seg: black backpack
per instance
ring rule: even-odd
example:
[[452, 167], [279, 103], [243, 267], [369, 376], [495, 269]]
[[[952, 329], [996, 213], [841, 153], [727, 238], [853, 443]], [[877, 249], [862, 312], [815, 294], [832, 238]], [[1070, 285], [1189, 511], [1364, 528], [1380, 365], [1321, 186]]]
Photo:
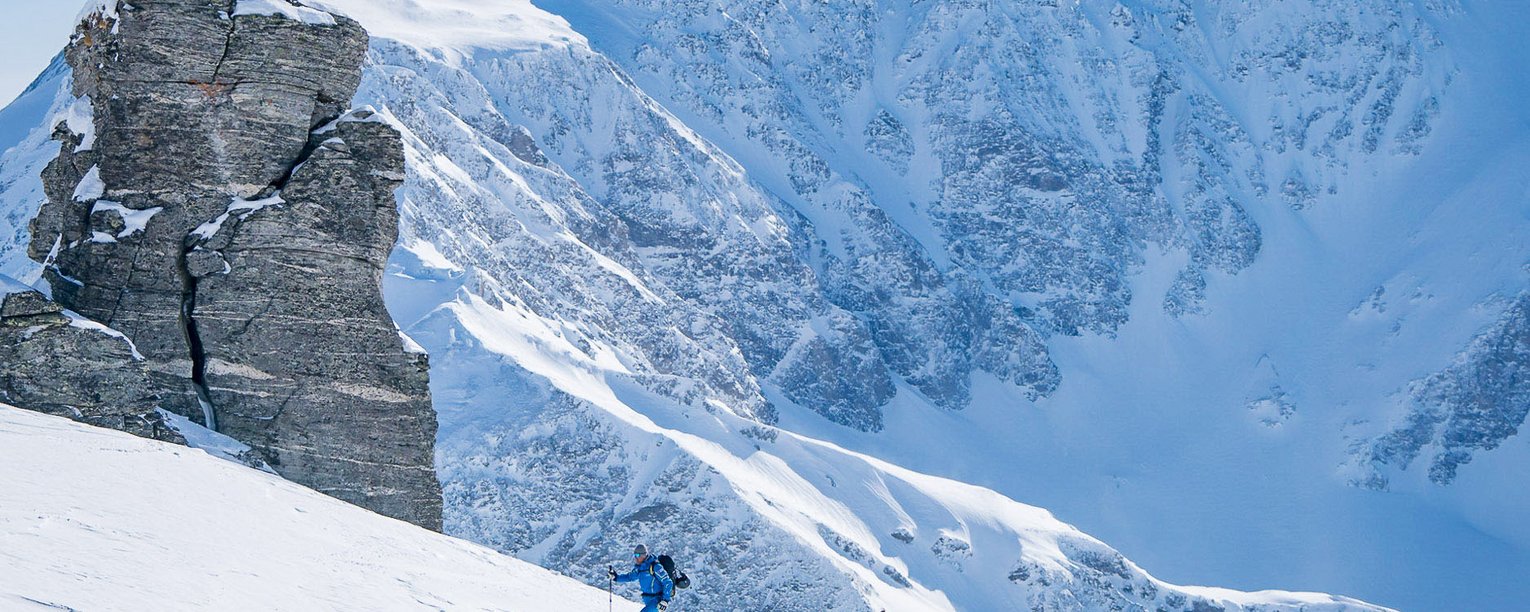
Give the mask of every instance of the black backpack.
[[689, 579], [682, 571], [678, 571], [672, 558], [668, 555], [661, 554], [657, 558], [658, 563], [670, 577], [676, 589], [687, 589], [691, 583]]

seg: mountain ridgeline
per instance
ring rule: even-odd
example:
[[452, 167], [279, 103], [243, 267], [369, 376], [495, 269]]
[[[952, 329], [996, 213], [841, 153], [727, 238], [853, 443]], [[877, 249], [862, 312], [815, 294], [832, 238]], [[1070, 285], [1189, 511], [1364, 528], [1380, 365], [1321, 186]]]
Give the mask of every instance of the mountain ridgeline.
[[59, 306], [123, 333], [140, 352], [145, 381], [159, 406], [251, 446], [258, 458], [291, 480], [388, 515], [439, 530], [442, 501], [432, 462], [436, 423], [428, 389], [428, 358], [399, 333], [381, 299], [381, 274], [398, 233], [394, 191], [404, 178], [400, 134], [365, 109], [349, 110], [369, 36], [355, 21], [297, 5], [257, 4], [254, 9], [223, 1], [146, 1], [120, 4], [113, 0], [86, 14], [66, 52], [76, 100], [54, 132], [60, 152], [42, 173], [47, 200], [31, 224], [31, 250]]

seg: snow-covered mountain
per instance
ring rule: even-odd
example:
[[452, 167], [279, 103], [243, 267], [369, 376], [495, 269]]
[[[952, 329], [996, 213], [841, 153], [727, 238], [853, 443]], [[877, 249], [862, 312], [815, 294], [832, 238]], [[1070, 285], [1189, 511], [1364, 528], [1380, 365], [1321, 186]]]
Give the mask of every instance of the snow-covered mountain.
[[[0, 557], [8, 569], [0, 577], [0, 608], [19, 611], [76, 610], [352, 610], [425, 609], [584, 612], [607, 611], [611, 605], [607, 593], [496, 552], [370, 512], [281, 479], [195, 450], [0, 405], [0, 487], [6, 491], [6, 503], [0, 505]], [[640, 605], [618, 598], [615, 610], [637, 610]]]
[[[1523, 292], [1530, 284], [1527, 126], [1506, 86], [1525, 64], [1520, 6], [1448, 2], [810, 2], [331, 0], [307, 3], [356, 17], [374, 36], [359, 97], [404, 133], [410, 175], [400, 195], [403, 228], [386, 287], [393, 318], [430, 353], [447, 531], [592, 582], [626, 544], [644, 539], [705, 570], [694, 594], [707, 609], [920, 609], [1082, 608], [1273, 604], [1294, 599], [1172, 587], [1024, 501], [1048, 508], [1173, 581], [1337, 592], [1407, 609], [1506, 609], [1530, 594], [1517, 576], [1530, 572], [1529, 496], [1517, 495], [1530, 447], [1515, 435], [1528, 410]], [[23, 249], [53, 125], [72, 108], [59, 64], [1, 116], [0, 173], [0, 273], [36, 280]]]

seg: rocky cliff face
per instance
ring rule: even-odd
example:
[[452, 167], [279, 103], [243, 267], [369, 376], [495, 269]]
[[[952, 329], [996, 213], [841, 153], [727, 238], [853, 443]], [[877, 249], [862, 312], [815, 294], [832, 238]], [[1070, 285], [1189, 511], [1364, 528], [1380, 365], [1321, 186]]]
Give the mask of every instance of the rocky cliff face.
[[[791, 5], [769, 2], [551, 0], [538, 5], [567, 18], [597, 54], [481, 53], [446, 70], [418, 69], [468, 106], [463, 121], [491, 135], [528, 129], [545, 157], [586, 190], [602, 228], [622, 224], [601, 247], [657, 294], [667, 288], [694, 310], [713, 362], [738, 384], [764, 421], [789, 402], [856, 430], [879, 431], [894, 397], [957, 410], [971, 403], [973, 376], [1002, 378], [1033, 398], [1050, 395], [1064, 376], [1051, 359], [1049, 344], [1056, 337], [1114, 333], [1143, 298], [1174, 316], [1202, 313], [1207, 286], [1246, 270], [1262, 249], [1259, 209], [1306, 207], [1341, 185], [1348, 158], [1412, 153], [1429, 131], [1447, 80], [1425, 12], [1377, 3], [1252, 3], [1206, 13], [1182, 3], [851, 2]], [[1168, 289], [1133, 297], [1130, 280], [1151, 256], [1167, 249], [1186, 256]], [[377, 64], [417, 67], [412, 49], [383, 49]], [[390, 110], [413, 128], [420, 106], [389, 101]], [[387, 88], [410, 80], [408, 69], [389, 72]], [[666, 352], [656, 340], [636, 341], [649, 354]], [[659, 366], [668, 375], [698, 370]]]
[[184, 442], [157, 410], [159, 399], [152, 391], [143, 357], [128, 339], [119, 333], [70, 312], [33, 289], [0, 274], [0, 365], [0, 401], [55, 415], [64, 416], [96, 426], [112, 428], [163, 441]]
[[1451, 484], [1460, 466], [1471, 462], [1476, 453], [1495, 449], [1520, 432], [1530, 414], [1530, 291], [1517, 296], [1497, 323], [1474, 338], [1449, 367], [1408, 385], [1408, 406], [1402, 424], [1377, 439], [1358, 455], [1370, 468], [1355, 484], [1381, 490], [1388, 487], [1387, 466], [1406, 468], [1422, 456], [1428, 456], [1428, 478], [1439, 485]]
[[47, 201], [32, 224], [30, 255], [39, 262], [59, 304], [125, 333], [141, 351], [153, 391], [165, 407], [252, 446], [279, 474], [337, 497], [432, 528], [440, 525], [440, 495], [433, 471], [434, 419], [424, 354], [408, 352], [381, 299], [381, 273], [398, 231], [393, 192], [404, 176], [400, 135], [364, 110], [345, 113], [357, 85], [368, 36], [356, 22], [285, 2], [149, 1], [120, 5], [112, 0], [84, 21], [67, 51], [77, 106], [55, 132], [62, 151], [43, 173]]

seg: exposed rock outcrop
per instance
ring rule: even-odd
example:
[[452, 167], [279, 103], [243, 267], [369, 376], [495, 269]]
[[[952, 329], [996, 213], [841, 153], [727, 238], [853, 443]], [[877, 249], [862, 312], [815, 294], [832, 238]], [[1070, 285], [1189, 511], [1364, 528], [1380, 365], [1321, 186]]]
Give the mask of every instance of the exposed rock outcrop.
[[441, 500], [432, 465], [435, 430], [425, 355], [408, 352], [381, 299], [381, 273], [398, 231], [394, 190], [403, 179], [404, 161], [399, 134], [368, 110], [345, 112], [358, 83], [369, 36], [355, 21], [294, 4], [211, 0], [147, 0], [123, 5], [111, 0], [82, 24], [67, 52], [83, 121], [61, 123], [55, 133], [62, 151], [43, 173], [48, 200], [33, 223], [30, 255], [42, 263], [59, 304], [121, 331], [136, 343], [162, 406], [247, 444], [283, 476], [353, 503], [432, 528], [440, 528]]
[[1530, 290], [1518, 294], [1499, 321], [1472, 340], [1449, 367], [1408, 385], [1409, 405], [1404, 422], [1378, 438], [1360, 456], [1370, 468], [1353, 483], [1373, 489], [1386, 489], [1389, 485], [1387, 466], [1405, 470], [1423, 455], [1428, 459], [1428, 480], [1440, 485], [1450, 485], [1462, 465], [1470, 463], [1476, 453], [1495, 449], [1520, 431], [1530, 414]]
[[36, 290], [0, 275], [0, 365], [0, 401], [98, 426], [122, 430], [144, 437], [183, 444], [184, 440], [165, 421], [157, 409], [158, 397], [151, 392], [144, 360], [129, 340], [116, 331], [71, 313]]

